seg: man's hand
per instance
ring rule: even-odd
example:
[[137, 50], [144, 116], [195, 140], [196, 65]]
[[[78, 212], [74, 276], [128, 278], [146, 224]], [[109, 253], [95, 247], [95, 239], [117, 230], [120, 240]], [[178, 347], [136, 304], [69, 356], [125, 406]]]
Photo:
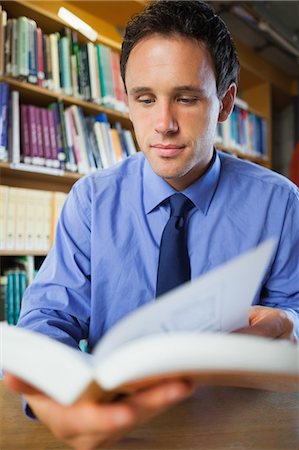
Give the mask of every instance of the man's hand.
[[253, 306], [249, 312], [249, 326], [238, 330], [238, 332], [273, 338], [274, 339], [287, 339], [293, 342], [297, 341], [294, 331], [294, 324], [292, 318], [286, 311], [279, 309], [261, 306]]
[[137, 393], [123, 400], [109, 404], [102, 404], [91, 401], [82, 401], [70, 406], [63, 406], [25, 383], [16, 377], [7, 373], [4, 379], [5, 384], [11, 390], [25, 394], [27, 401], [37, 418], [47, 426], [56, 437], [74, 449], [83, 450], [91, 450], [109, 446], [126, 435], [129, 431], [146, 422], [166, 409], [193, 394], [195, 389], [195, 385], [181, 380], [165, 382]]

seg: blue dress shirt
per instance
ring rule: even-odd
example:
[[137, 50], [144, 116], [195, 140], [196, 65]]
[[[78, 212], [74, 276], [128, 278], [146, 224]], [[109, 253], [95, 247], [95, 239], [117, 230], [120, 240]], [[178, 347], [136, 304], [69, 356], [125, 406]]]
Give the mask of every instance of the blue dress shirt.
[[[176, 191], [153, 171], [141, 152], [110, 169], [102, 170], [81, 179], [73, 187], [65, 203], [57, 228], [55, 243], [33, 282], [26, 291], [23, 301], [19, 326], [27, 327], [51, 336], [73, 346], [77, 346], [80, 339], [87, 338], [91, 349], [108, 329], [126, 314], [155, 298], [155, 292], [160, 242], [162, 233], [170, 214], [167, 198]], [[273, 236], [279, 239], [278, 247], [253, 303], [288, 310], [295, 320], [296, 330], [299, 336], [299, 190], [289, 181], [276, 173], [217, 151], [213, 162], [206, 174], [182, 192], [196, 204], [189, 217], [188, 240], [192, 279], [204, 273]]]

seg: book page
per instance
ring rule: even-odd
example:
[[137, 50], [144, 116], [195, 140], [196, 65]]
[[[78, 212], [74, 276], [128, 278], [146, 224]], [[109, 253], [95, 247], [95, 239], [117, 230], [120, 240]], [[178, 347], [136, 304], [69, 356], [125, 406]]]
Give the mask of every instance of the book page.
[[125, 343], [139, 337], [163, 332], [186, 331], [201, 332], [205, 331], [218, 332], [229, 332], [248, 325], [248, 311], [265, 273], [276, 244], [276, 239], [271, 239], [242, 255], [220, 266], [204, 275], [181, 286], [165, 294], [158, 299], [142, 307], [125, 317], [106, 334], [94, 350], [95, 362], [103, 358], [116, 348], [122, 347]]

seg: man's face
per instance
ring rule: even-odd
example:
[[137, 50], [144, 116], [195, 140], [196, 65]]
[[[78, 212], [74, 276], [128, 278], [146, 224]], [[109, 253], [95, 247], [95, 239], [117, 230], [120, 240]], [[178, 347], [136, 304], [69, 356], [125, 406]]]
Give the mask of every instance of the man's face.
[[138, 143], [155, 173], [164, 179], [177, 190], [182, 190], [191, 184], [202, 175], [210, 163], [213, 153], [213, 142], [220, 109], [222, 105], [217, 96], [216, 83], [212, 62], [209, 54], [205, 47], [193, 40], [178, 36], [165, 37], [157, 34], [141, 40], [133, 49], [129, 57], [126, 70], [126, 83], [130, 115]]

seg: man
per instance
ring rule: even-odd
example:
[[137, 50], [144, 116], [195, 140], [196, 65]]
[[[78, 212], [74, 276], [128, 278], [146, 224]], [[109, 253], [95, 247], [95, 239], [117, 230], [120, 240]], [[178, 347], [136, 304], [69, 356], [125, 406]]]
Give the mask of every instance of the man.
[[[297, 188], [282, 177], [262, 168], [215, 151], [213, 143], [217, 122], [226, 120], [233, 108], [239, 67], [235, 49], [225, 25], [209, 6], [199, 1], [161, 1], [151, 5], [128, 25], [122, 49], [121, 68], [128, 96], [130, 116], [142, 152], [111, 169], [84, 178], [75, 185], [64, 207], [57, 229], [56, 242], [34, 282], [25, 295], [19, 325], [40, 331], [75, 347], [81, 338], [87, 338], [90, 349], [112, 325], [126, 314], [155, 297], [161, 238], [170, 214], [169, 197], [180, 191], [193, 202], [188, 215], [188, 252], [192, 279], [271, 236], [279, 237], [278, 247], [254, 302], [255, 306], [250, 313], [250, 326], [241, 331], [258, 335], [295, 340], [298, 335], [299, 291], [299, 194]], [[52, 430], [55, 435], [75, 448], [82, 449], [99, 448], [124, 436], [127, 432], [193, 392], [192, 383], [177, 381], [161, 384], [111, 405], [101, 405], [89, 402], [65, 408], [11, 376], [7, 375], [6, 382], [10, 387], [24, 393], [34, 414]], [[169, 261], [169, 276], [173, 270]]]

